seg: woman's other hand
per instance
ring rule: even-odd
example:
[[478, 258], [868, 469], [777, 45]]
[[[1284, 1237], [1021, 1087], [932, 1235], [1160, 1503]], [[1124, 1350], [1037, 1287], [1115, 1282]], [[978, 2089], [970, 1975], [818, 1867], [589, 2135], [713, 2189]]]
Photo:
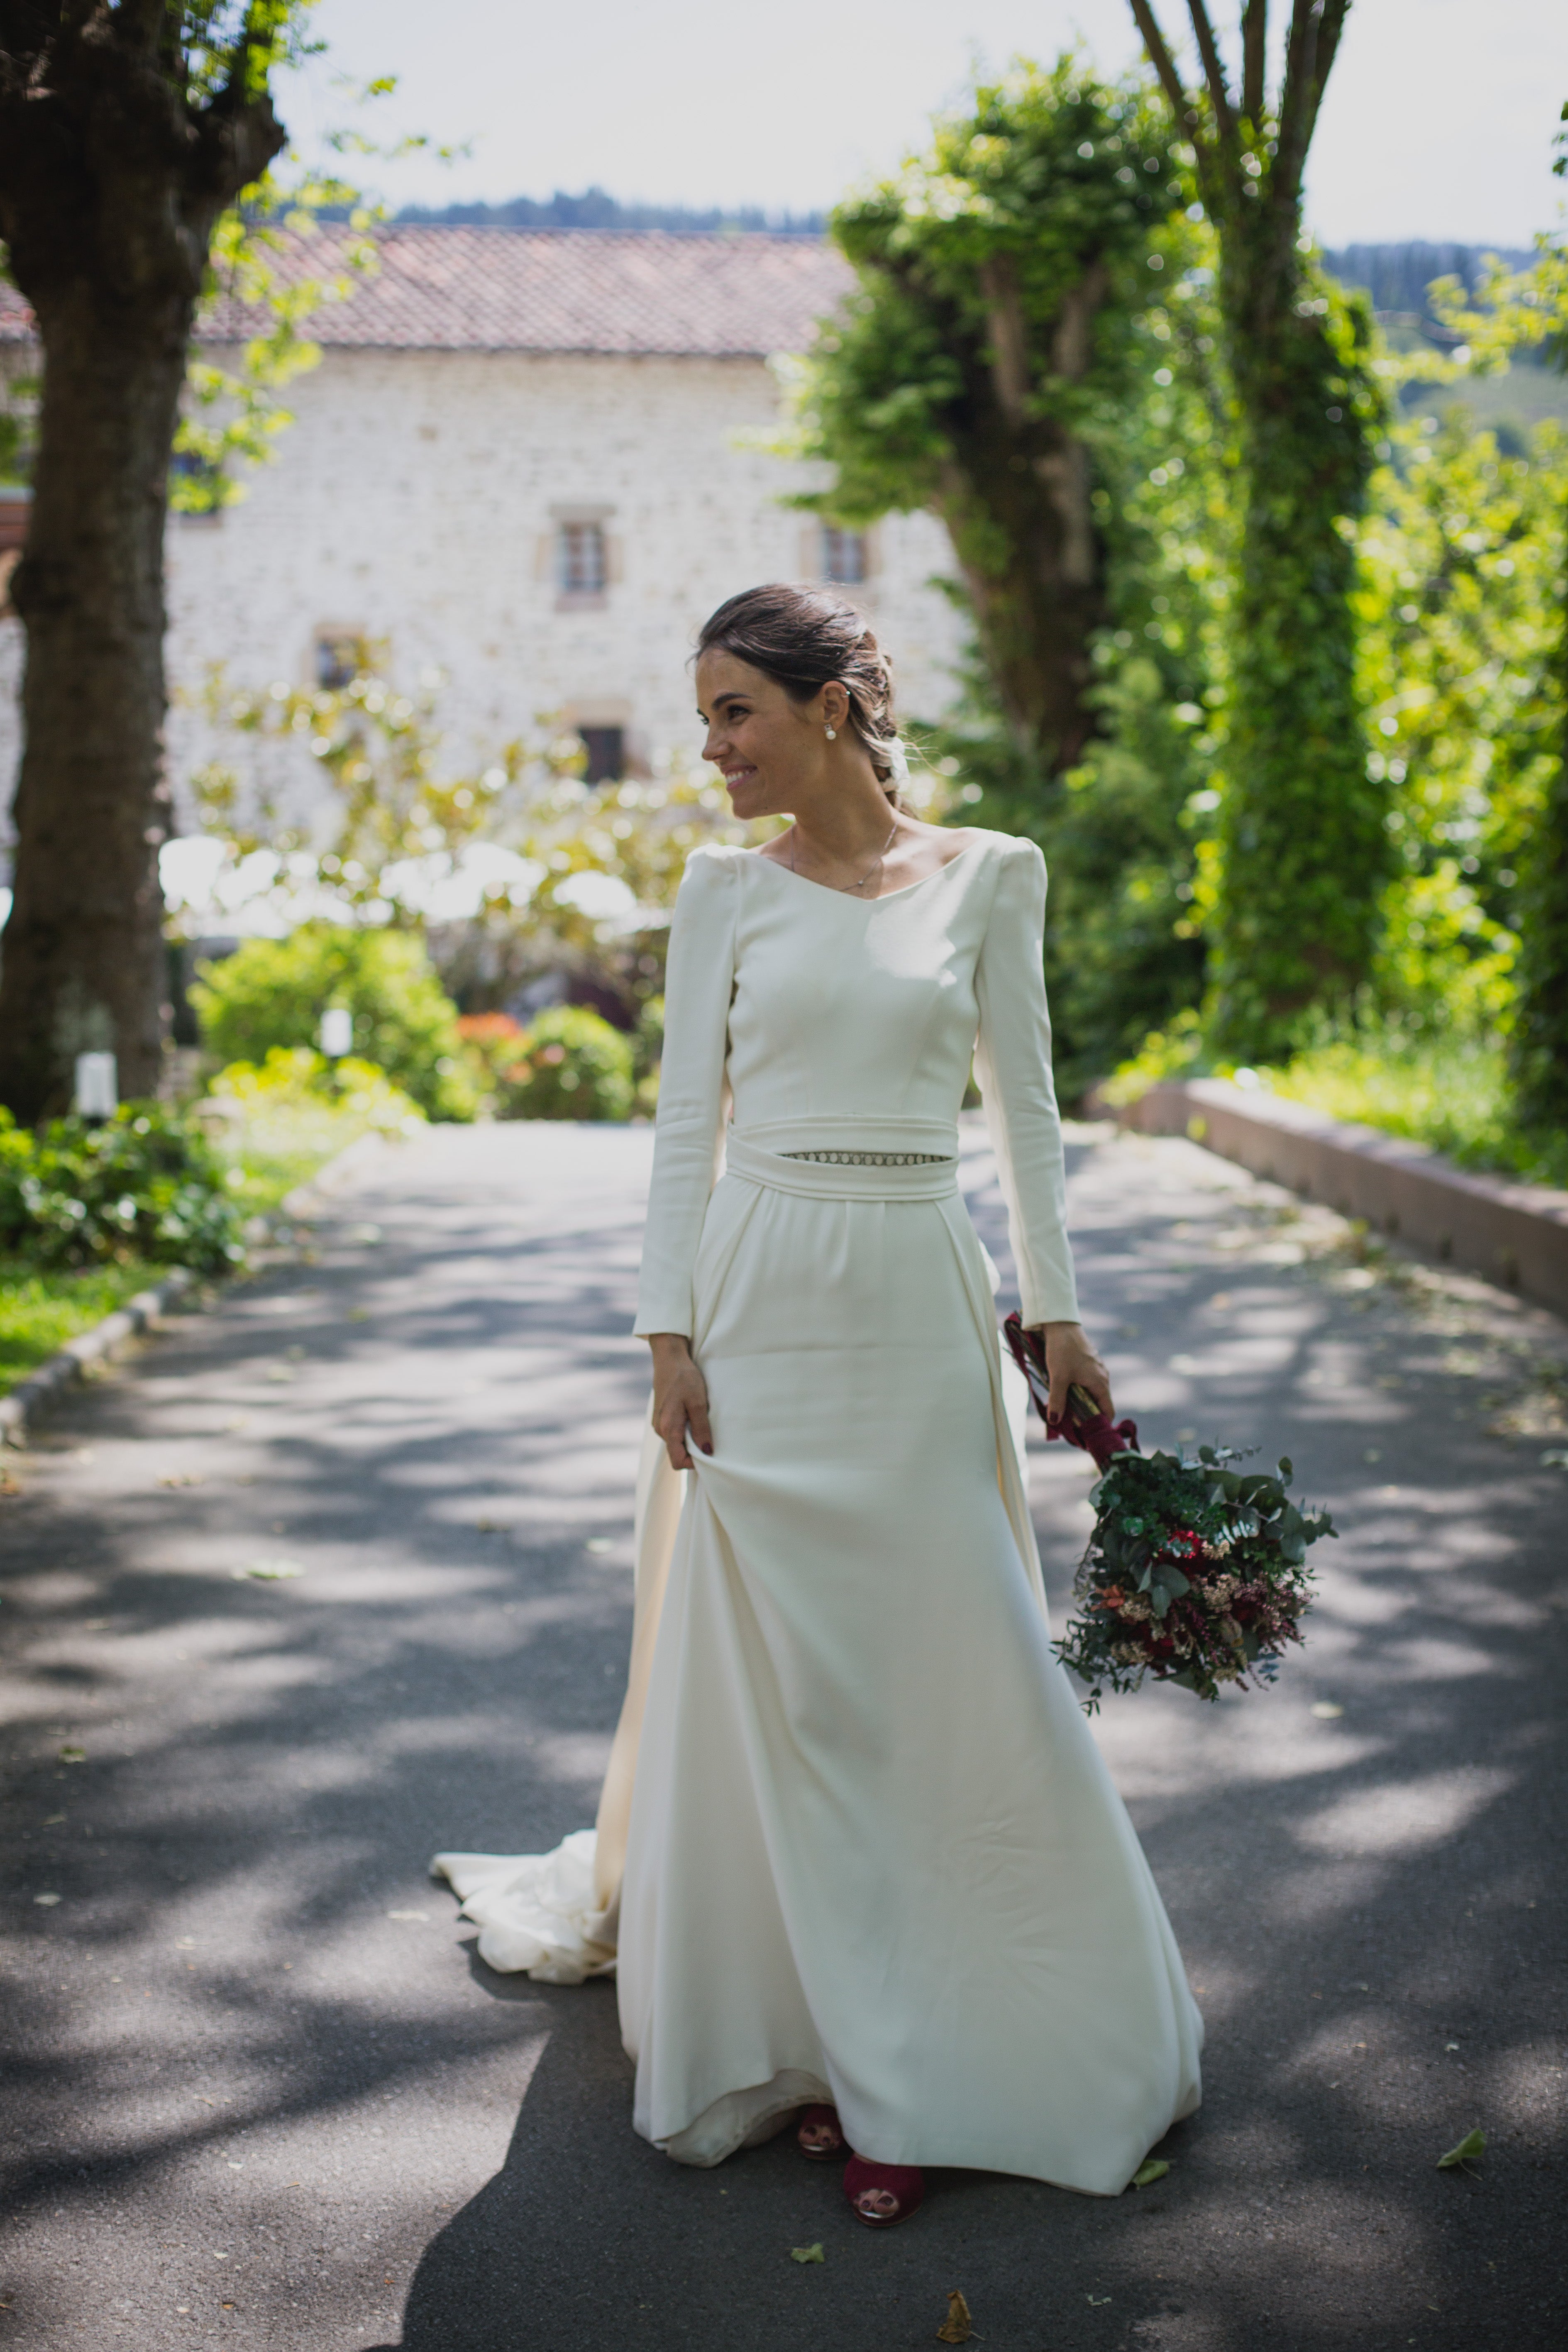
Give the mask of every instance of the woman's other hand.
[[693, 1466], [688, 1444], [692, 1443], [707, 1456], [713, 1453], [706, 1382], [692, 1358], [689, 1339], [679, 1334], [655, 1334], [650, 1337], [654, 1379], [653, 1425], [666, 1446], [672, 1467], [680, 1472]]
[[1114, 1415], [1109, 1373], [1079, 1323], [1059, 1321], [1041, 1325], [1049, 1380], [1048, 1410], [1052, 1422], [1059, 1422], [1068, 1414], [1069, 1389], [1076, 1384], [1087, 1392], [1108, 1419]]

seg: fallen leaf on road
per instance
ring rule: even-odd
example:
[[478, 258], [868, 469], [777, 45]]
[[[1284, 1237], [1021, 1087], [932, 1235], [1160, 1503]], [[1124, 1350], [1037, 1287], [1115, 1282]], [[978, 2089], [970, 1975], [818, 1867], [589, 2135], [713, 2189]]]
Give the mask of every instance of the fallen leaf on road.
[[160, 1475], [156, 1482], [161, 1488], [179, 1488], [198, 1486], [205, 1482], [200, 1473], [171, 1473]]
[[1437, 2159], [1436, 2168], [1454, 2168], [1468, 2169], [1471, 2162], [1484, 2154], [1487, 2144], [1485, 2132], [1478, 2127], [1468, 2132], [1456, 2146]]
[[58, 1752], [58, 1761], [68, 1764], [79, 1764], [87, 1761], [87, 1752], [84, 1747], [68, 1744], [61, 1747]]
[[822, 2242], [805, 2247], [795, 2247], [790, 2250], [791, 2259], [799, 2263], [825, 2263], [826, 2258]]
[[55, 1892], [44, 1892], [36, 1895], [33, 1899], [36, 1905], [51, 1907], [58, 1905], [63, 1899], [59, 1894]]
[[233, 1572], [234, 1580], [281, 1580], [302, 1576], [306, 1571], [301, 1566], [288, 1559], [261, 1559]]
[[937, 2341], [953, 2345], [967, 2343], [973, 2336], [971, 2315], [965, 2299], [961, 2291], [950, 2289], [948, 2315], [937, 2331]]
[[58, 1813], [47, 1818], [41, 1825], [45, 1827], [50, 1827], [63, 1824], [68, 1817], [63, 1813]]
[[1542, 1453], [1540, 1458], [1542, 1466], [1555, 1467], [1568, 1469], [1568, 1450], [1561, 1449], [1553, 1449]]
[[1136, 2189], [1142, 2189], [1166, 2176], [1171, 2168], [1169, 2161], [1152, 2158], [1144, 2161], [1133, 2177], [1131, 2185]]
[[612, 1548], [611, 1540], [604, 1538], [594, 1538], [586, 1540], [584, 1549], [589, 1552], [595, 1554], [602, 1554], [609, 1552]]
[[1109, 2296], [1101, 2298], [1089, 2293], [1086, 2299], [1091, 2306], [1100, 2307], [1109, 2305], [1112, 2299]]
[[423, 1922], [427, 1921], [430, 1915], [423, 1910], [405, 1909], [390, 1910], [385, 1916], [392, 1920]]
[[1321, 1720], [1331, 1720], [1342, 1717], [1345, 1709], [1342, 1704], [1324, 1701], [1320, 1701], [1312, 1705], [1310, 1711], [1313, 1717]]

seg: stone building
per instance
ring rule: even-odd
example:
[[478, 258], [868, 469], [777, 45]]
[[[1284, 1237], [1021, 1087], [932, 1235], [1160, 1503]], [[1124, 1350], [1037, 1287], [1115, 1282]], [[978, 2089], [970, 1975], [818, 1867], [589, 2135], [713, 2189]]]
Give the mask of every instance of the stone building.
[[[958, 632], [953, 609], [931, 581], [951, 563], [944, 532], [930, 515], [891, 518], [866, 535], [832, 532], [780, 500], [805, 478], [762, 446], [779, 412], [770, 355], [799, 350], [846, 291], [846, 266], [826, 244], [802, 237], [395, 226], [380, 237], [379, 270], [311, 323], [323, 357], [288, 394], [295, 419], [239, 502], [213, 518], [174, 519], [167, 537], [171, 685], [192, 689], [219, 663], [237, 684], [335, 679], [348, 639], [384, 640], [395, 677], [443, 673], [440, 711], [456, 759], [502, 742], [547, 714], [583, 732], [593, 774], [635, 772], [700, 742], [687, 666], [696, 625], [725, 595], [765, 578], [839, 578], [862, 603], [895, 656], [907, 714], [933, 717], [948, 703]], [[14, 771], [17, 623], [0, 619], [0, 774]], [[0, 362], [26, 366], [30, 323], [18, 298], [0, 289]], [[175, 712], [170, 736], [175, 785], [195, 753], [195, 721]], [[220, 315], [215, 340], [241, 331]]]

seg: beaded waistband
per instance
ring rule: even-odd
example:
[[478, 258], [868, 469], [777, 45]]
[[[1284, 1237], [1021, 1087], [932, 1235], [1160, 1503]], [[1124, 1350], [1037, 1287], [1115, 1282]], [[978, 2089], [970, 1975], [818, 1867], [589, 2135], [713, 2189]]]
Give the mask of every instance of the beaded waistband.
[[895, 1152], [815, 1150], [784, 1151], [779, 1157], [835, 1166], [901, 1167], [947, 1164], [952, 1155], [915, 1152]]
[[[725, 1143], [727, 1172], [772, 1190], [813, 1197], [890, 1202], [944, 1198], [957, 1191], [957, 1136], [952, 1127], [938, 1120], [858, 1120], [844, 1116], [774, 1122], [759, 1129], [729, 1128]], [[951, 1144], [950, 1150], [899, 1148], [900, 1129], [912, 1146]], [[847, 1138], [839, 1144], [816, 1140], [824, 1128]], [[850, 1141], [858, 1127], [866, 1142]]]

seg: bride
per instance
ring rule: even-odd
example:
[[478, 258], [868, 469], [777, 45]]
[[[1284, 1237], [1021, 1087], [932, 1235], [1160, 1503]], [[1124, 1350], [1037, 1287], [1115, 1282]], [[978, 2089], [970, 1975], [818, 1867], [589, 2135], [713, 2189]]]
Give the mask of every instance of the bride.
[[1001, 1171], [1026, 1324], [1042, 1327], [1056, 1404], [1076, 1381], [1110, 1411], [1109, 1380], [1078, 1321], [1042, 973], [1045, 864], [1030, 841], [926, 825], [901, 810], [889, 665], [855, 609], [823, 592], [773, 584], [732, 598], [702, 629], [695, 673], [701, 717], [738, 817], [793, 817], [762, 850], [709, 846], [689, 859], [670, 932], [665, 1046], [637, 1328], [650, 1340], [655, 1393], [639, 1488], [637, 1606], [630, 1682], [597, 1819], [549, 1856], [438, 1855], [491, 1964], [563, 1982], [615, 1968], [638, 2132], [677, 2160], [708, 2167], [794, 2123], [803, 2155], [846, 2158], [845, 2191], [862, 2221], [885, 2228], [915, 2211], [928, 2165], [1001, 2169], [1097, 2195], [1121, 2192], [1152, 2145], [1198, 2104], [1202, 2027], [1149, 1866], [1049, 1641], [1040, 1567], [1004, 1392], [987, 1261], [957, 1191], [957, 1117], [973, 1060]]

